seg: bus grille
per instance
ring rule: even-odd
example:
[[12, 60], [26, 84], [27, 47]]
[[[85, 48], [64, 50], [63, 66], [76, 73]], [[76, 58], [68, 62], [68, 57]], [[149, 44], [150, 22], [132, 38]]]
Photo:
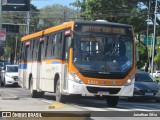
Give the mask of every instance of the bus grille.
[[87, 86], [87, 90], [91, 93], [95, 93], [95, 94], [99, 92], [97, 91], [106, 91], [110, 93], [108, 94], [118, 94], [118, 93], [120, 90], [120, 88], [107, 88], [93, 87]]

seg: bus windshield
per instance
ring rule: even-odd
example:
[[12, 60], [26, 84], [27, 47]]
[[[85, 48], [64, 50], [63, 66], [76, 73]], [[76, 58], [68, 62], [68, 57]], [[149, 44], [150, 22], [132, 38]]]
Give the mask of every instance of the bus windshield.
[[120, 72], [125, 72], [129, 70], [133, 65], [133, 39], [131, 35], [109, 35], [105, 36], [103, 35], [99, 35], [98, 33], [96, 34], [85, 34], [81, 35], [79, 34], [75, 34], [74, 41], [74, 47], [73, 62], [76, 67], [80, 70], [88, 71], [92, 71], [101, 73]]

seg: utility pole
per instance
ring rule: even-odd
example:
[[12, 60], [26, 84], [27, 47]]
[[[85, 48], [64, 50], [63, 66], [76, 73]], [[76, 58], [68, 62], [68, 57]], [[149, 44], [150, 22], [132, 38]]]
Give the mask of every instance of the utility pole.
[[156, 25], [157, 11], [157, 0], [156, 1], [155, 5], [155, 9], [154, 16], [155, 14], [154, 23], [154, 30], [153, 41], [152, 54], [152, 60], [151, 73], [153, 77], [153, 73], [154, 63], [154, 54], [155, 54], [154, 52], [155, 50], [154, 51], [155, 47], [156, 33]]
[[63, 14], [64, 16], [63, 21], [64, 22], [66, 22], [66, 13], [64, 9]]
[[26, 34], [29, 35], [30, 31], [29, 33], [30, 29], [30, 12], [28, 10], [26, 14], [28, 15], [26, 15], [27, 17], [26, 18], [27, 22], [26, 20], [27, 24], [26, 29]]
[[76, 10], [76, 20], [78, 20], [78, 0], [76, 0], [77, 9]]
[[16, 65], [17, 61], [17, 44], [18, 36], [16, 36], [15, 39], [16, 39], [15, 52], [15, 60], [14, 62]]
[[[149, 35], [149, 26], [150, 12], [150, 0], [149, 1], [148, 15], [147, 26], [147, 48], [148, 60], [147, 64], [150, 64], [149, 65], [149, 72], [151, 70], [150, 57], [149, 50], [148, 52], [149, 48], [149, 44], [148, 46], [149, 40], [148, 41]], [[148, 69], [148, 65], [147, 66], [147, 71]]]
[[1, 29], [2, 17], [2, 0], [0, 0], [0, 31]]

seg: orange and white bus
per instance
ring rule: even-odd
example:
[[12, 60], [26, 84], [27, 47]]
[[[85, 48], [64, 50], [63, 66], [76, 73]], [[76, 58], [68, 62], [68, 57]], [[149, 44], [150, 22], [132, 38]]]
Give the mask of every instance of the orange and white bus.
[[44, 94], [44, 92], [51, 92], [55, 93], [56, 100], [61, 102], [65, 102], [67, 96], [74, 96], [78, 95], [83, 96], [100, 96], [105, 97], [108, 106], [116, 106], [118, 102], [120, 96], [133, 96], [136, 65], [136, 55], [135, 44], [132, 26], [116, 23], [97, 21], [70, 21], [57, 26], [53, 27], [22, 37], [21, 42], [20, 56], [19, 63], [19, 85], [24, 88], [30, 89], [31, 95], [33, 97], [42, 97]]

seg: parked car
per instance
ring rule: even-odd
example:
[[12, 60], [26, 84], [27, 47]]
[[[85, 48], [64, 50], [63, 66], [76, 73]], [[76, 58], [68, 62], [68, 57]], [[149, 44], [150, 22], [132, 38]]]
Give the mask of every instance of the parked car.
[[134, 90], [133, 97], [126, 98], [129, 100], [140, 99], [146, 100], [145, 99], [147, 100], [148, 99], [154, 100], [158, 102], [160, 102], [160, 84], [158, 84], [158, 83], [149, 73], [142, 71], [136, 71], [135, 81], [135, 85]]
[[11, 65], [11, 62], [5, 61], [0, 61], [0, 81], [1, 79], [1, 72], [3, 68], [7, 65]]
[[18, 65], [7, 65], [2, 69], [1, 74], [1, 84], [5, 86], [17, 84], [15, 85], [18, 85]]

